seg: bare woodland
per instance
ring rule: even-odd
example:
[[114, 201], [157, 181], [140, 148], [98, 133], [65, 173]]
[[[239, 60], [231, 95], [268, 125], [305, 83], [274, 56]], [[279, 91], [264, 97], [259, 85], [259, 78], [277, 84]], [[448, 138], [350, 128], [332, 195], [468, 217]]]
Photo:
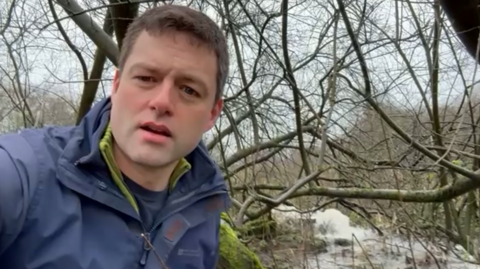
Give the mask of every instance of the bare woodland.
[[188, 5], [205, 12], [218, 22], [228, 38], [231, 58], [231, 71], [225, 94], [225, 107], [217, 124], [204, 138], [226, 177], [234, 203], [229, 213], [237, 226], [262, 218], [274, 207], [284, 203], [303, 210], [333, 207], [380, 230], [386, 229], [461, 245], [478, 259], [478, 235], [480, 227], [480, 144], [479, 139], [480, 103], [477, 64], [461, 43], [437, 1], [333, 0], [299, 0], [295, 1], [247, 0], [131, 1], [109, 0], [0, 0], [0, 133], [13, 132], [23, 128], [76, 124], [95, 101], [108, 95], [121, 43], [131, 19], [148, 7], [170, 3]]

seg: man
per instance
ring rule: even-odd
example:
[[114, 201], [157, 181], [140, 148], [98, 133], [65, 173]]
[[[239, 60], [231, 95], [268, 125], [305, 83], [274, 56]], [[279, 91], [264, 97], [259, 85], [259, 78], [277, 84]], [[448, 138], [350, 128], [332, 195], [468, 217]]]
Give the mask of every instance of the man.
[[203, 133], [212, 127], [222, 110], [221, 94], [226, 81], [229, 63], [226, 41], [217, 25], [205, 15], [185, 7], [169, 5], [149, 10], [132, 23], [125, 38], [110, 97], [96, 104], [77, 127], [54, 127], [27, 130], [0, 136], [0, 268], [11, 269], [131, 269], [135, 268], [156, 269], [160, 268], [181, 269], [191, 268], [214, 269], [218, 256], [220, 215], [230, 204], [225, 184], [219, 169], [209, 157], [207, 150], [201, 140]]

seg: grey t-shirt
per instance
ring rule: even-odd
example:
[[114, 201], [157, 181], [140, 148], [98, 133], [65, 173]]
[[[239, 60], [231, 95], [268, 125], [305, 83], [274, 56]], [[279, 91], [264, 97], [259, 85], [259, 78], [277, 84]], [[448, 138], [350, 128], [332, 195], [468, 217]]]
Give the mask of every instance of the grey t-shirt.
[[168, 190], [160, 191], [152, 191], [145, 188], [141, 186], [123, 174], [124, 181], [132, 193], [136, 200], [138, 206], [141, 219], [145, 227], [145, 229], [150, 230], [155, 223], [156, 218], [157, 218], [160, 211], [163, 207], [167, 197]]

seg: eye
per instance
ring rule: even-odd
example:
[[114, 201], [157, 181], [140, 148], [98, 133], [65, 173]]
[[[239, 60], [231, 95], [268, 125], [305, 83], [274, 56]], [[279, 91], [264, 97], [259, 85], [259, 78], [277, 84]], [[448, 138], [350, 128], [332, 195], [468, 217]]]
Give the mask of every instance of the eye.
[[198, 94], [195, 90], [190, 87], [186, 86], [184, 86], [183, 89], [186, 94], [190, 95], [197, 96]]
[[140, 80], [142, 82], [154, 82], [154, 78], [150, 76], [136, 76], [135, 79]]

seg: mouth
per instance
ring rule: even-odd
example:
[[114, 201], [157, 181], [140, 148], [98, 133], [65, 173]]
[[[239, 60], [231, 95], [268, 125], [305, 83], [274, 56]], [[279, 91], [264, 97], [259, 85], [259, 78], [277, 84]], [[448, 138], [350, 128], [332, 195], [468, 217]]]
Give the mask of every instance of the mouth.
[[153, 134], [167, 137], [171, 138], [172, 136], [172, 134], [168, 127], [167, 127], [164, 125], [158, 124], [151, 122], [147, 122], [145, 123], [140, 125], [140, 129], [149, 132]]

